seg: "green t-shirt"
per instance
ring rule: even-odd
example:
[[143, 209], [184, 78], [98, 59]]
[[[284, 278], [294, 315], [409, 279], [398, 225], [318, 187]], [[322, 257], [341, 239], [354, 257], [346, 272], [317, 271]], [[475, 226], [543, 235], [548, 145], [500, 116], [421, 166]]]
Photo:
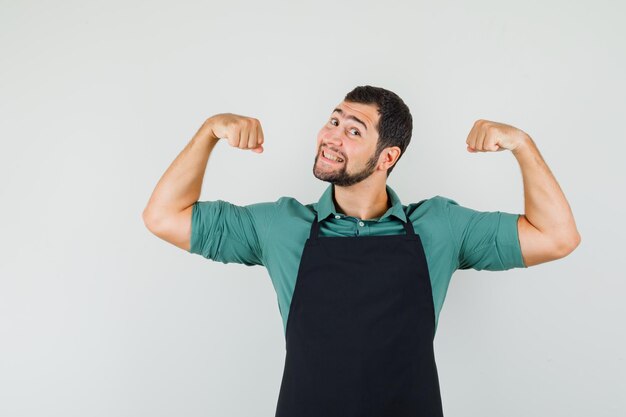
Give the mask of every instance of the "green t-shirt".
[[461, 206], [455, 201], [440, 195], [404, 206], [390, 186], [385, 185], [392, 206], [380, 218], [364, 220], [337, 212], [333, 198], [334, 185], [330, 184], [317, 203], [303, 205], [293, 197], [281, 197], [275, 201], [240, 206], [221, 200], [196, 202], [192, 209], [190, 252], [215, 261], [265, 266], [275, 289], [285, 331], [302, 252], [316, 212], [320, 220], [320, 236], [361, 236], [406, 234], [404, 227], [398, 219], [411, 220], [416, 234], [420, 235], [428, 265], [435, 311], [435, 330], [453, 271], [460, 269], [500, 271], [515, 268], [525, 268], [518, 237], [517, 220], [520, 215], [498, 211], [482, 212]]

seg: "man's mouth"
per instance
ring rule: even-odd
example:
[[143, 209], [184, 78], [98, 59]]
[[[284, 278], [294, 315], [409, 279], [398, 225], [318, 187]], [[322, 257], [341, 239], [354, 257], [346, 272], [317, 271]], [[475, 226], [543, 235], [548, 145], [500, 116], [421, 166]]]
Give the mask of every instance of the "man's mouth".
[[342, 158], [335, 154], [330, 153], [323, 149], [321, 155], [324, 160], [329, 162], [332, 163], [341, 163], [345, 161]]

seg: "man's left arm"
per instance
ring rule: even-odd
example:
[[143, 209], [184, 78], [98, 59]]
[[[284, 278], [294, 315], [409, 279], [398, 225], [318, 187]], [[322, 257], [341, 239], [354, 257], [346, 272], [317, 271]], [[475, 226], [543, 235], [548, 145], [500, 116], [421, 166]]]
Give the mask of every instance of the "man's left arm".
[[527, 267], [565, 257], [579, 245], [581, 238], [576, 226], [571, 209], [558, 183], [545, 162], [531, 137], [523, 131], [512, 126], [496, 122], [480, 119], [475, 122], [466, 140], [468, 152], [484, 152], [510, 150], [518, 161], [522, 173], [524, 188], [525, 214], [518, 216], [518, 232], [523, 260]]

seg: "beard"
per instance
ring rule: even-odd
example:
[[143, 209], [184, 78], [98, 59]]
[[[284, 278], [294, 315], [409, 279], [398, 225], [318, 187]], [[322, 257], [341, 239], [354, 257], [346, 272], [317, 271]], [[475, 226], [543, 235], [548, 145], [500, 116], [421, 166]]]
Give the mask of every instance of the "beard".
[[378, 158], [376, 151], [361, 170], [355, 173], [347, 173], [347, 166], [349, 161], [346, 158], [342, 164], [328, 164], [324, 161], [318, 161], [321, 156], [321, 148], [315, 158], [313, 169], [313, 175], [317, 178], [323, 181], [328, 182], [337, 186], [350, 186], [358, 183], [366, 179], [375, 171]]

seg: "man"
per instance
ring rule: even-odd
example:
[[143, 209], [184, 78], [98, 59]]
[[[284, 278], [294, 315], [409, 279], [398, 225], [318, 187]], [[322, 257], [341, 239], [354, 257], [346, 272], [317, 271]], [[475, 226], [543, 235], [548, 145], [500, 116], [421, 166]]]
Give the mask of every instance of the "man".
[[412, 118], [408, 107], [395, 93], [378, 87], [360, 86], [347, 94], [318, 133], [313, 175], [330, 184], [318, 202], [305, 205], [290, 197], [281, 197], [277, 201], [238, 206], [222, 200], [197, 202], [209, 155], [219, 138], [226, 138], [231, 146], [263, 153], [264, 138], [258, 119], [226, 113], [209, 117], [160, 180], [143, 214], [146, 226], [156, 235], [188, 251], [216, 261], [266, 266], [276, 291], [286, 337], [286, 358], [276, 416], [394, 416], [443, 416], [433, 345], [438, 319], [452, 273], [457, 269], [502, 270], [527, 267], [567, 256], [581, 241], [568, 203], [530, 136], [514, 126], [483, 120], [476, 121], [466, 140], [468, 152], [512, 151], [518, 161], [524, 180], [525, 214], [474, 211], [440, 195], [405, 206], [386, 182], [389, 174], [407, 148], [412, 133]]

